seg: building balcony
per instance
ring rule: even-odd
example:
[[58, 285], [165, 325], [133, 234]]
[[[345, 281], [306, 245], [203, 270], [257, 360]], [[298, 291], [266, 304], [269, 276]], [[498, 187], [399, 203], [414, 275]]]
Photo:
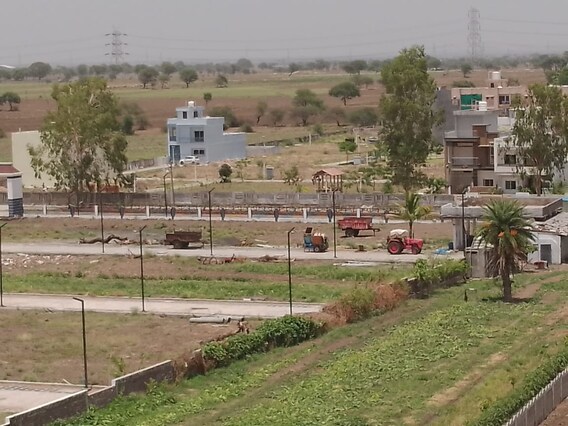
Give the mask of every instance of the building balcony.
[[458, 168], [469, 169], [480, 166], [479, 158], [477, 157], [454, 157], [450, 159], [449, 164], [451, 168]]

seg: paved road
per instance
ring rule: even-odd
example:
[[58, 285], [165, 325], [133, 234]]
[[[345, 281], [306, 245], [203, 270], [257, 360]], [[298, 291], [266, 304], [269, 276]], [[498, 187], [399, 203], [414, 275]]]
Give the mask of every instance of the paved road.
[[[415, 263], [417, 259], [427, 258], [427, 254], [415, 255], [409, 254], [391, 255], [385, 250], [378, 250], [362, 252], [357, 252], [353, 250], [337, 250], [337, 255], [335, 259], [332, 247], [328, 252], [322, 253], [304, 252], [303, 248], [291, 248], [291, 257], [297, 259], [311, 259], [336, 260], [340, 262], [352, 261], [386, 263]], [[89, 244], [44, 242], [40, 244], [30, 243], [7, 243], [2, 243], [2, 252], [7, 253], [19, 253], [49, 255], [102, 255], [101, 244]], [[287, 247], [214, 247], [214, 255], [218, 257], [230, 257], [234, 254], [239, 257], [256, 258], [266, 255], [287, 258]], [[209, 246], [199, 249], [175, 250], [168, 246], [147, 246], [143, 247], [145, 253], [159, 256], [185, 256], [189, 257], [210, 256]], [[138, 245], [105, 244], [105, 255], [121, 255], [138, 254], [139, 250]], [[461, 253], [453, 253], [442, 257], [461, 257]]]
[[[238, 301], [234, 300], [205, 300], [162, 298], [145, 298], [145, 310], [150, 313], [163, 315], [208, 316], [219, 316], [236, 318], [240, 317], [253, 318], [272, 318], [284, 316], [289, 313], [289, 304], [284, 302], [269, 302], [244, 300]], [[47, 309], [55, 311], [77, 311], [81, 310], [81, 304], [68, 295], [4, 294], [4, 304], [7, 309]], [[85, 302], [85, 309], [89, 311], [112, 313], [123, 313], [142, 312], [141, 298], [117, 297], [102, 297], [80, 296]], [[293, 302], [293, 313], [297, 314], [321, 311], [323, 304], [316, 304]]]

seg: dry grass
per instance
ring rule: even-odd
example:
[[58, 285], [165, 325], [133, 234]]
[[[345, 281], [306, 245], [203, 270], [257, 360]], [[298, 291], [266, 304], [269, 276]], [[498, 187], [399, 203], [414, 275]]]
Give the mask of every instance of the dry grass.
[[[232, 330], [235, 326], [218, 326], [191, 324], [185, 318], [165, 317], [134, 313], [129, 315], [105, 314], [86, 312], [86, 320], [89, 380], [92, 384], [109, 384], [112, 378], [177, 356], [184, 352], [196, 349], [201, 341], [213, 338]], [[3, 310], [0, 317], [4, 329], [0, 337], [0, 345], [3, 349], [0, 359], [0, 378], [6, 380], [16, 380], [83, 383], [81, 318], [79, 313], [51, 313], [35, 311], [23, 311]]]

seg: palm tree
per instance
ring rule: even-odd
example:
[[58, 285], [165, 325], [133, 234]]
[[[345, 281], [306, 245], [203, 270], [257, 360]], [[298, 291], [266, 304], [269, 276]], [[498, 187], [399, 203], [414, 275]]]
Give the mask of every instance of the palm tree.
[[532, 241], [534, 237], [529, 221], [523, 217], [523, 207], [515, 200], [500, 199], [490, 202], [484, 209], [484, 222], [477, 234], [490, 250], [490, 265], [501, 276], [503, 288], [503, 301], [512, 302], [511, 274], [517, 270], [520, 262], [524, 261], [532, 248]]
[[414, 237], [413, 230], [413, 225], [415, 221], [423, 219], [428, 217], [431, 213], [432, 209], [428, 206], [420, 206], [420, 197], [418, 194], [410, 192], [406, 192], [405, 199], [405, 204], [399, 205], [400, 213], [396, 216], [401, 219], [407, 221], [409, 225], [409, 234], [412, 239]]

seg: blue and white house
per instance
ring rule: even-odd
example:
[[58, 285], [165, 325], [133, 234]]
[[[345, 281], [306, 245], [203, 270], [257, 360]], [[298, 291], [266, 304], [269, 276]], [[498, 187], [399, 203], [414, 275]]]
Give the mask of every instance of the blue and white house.
[[204, 108], [196, 105], [193, 101], [189, 101], [187, 106], [176, 108], [176, 117], [167, 119], [167, 125], [168, 157], [177, 165], [182, 158], [189, 156], [197, 156], [202, 164], [232, 159], [241, 159], [246, 157], [246, 133], [225, 133], [223, 129], [224, 117], [212, 117], [204, 116]]

